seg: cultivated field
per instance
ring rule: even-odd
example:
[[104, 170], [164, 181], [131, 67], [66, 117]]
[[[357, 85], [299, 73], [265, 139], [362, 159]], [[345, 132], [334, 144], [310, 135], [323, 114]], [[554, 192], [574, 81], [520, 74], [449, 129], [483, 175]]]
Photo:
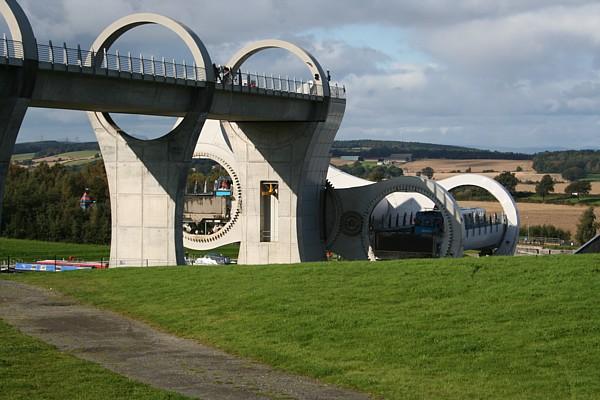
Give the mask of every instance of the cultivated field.
[[10, 161], [28, 166], [35, 166], [40, 163], [44, 162], [50, 165], [61, 164], [71, 166], [82, 165], [96, 160], [96, 154], [100, 155], [100, 152], [95, 150], [86, 150], [80, 151], [68, 152], [46, 157], [34, 158], [35, 153], [29, 153], [13, 155]]
[[[550, 224], [562, 229], [567, 230], [574, 234], [581, 214], [588, 208], [585, 206], [576, 206], [534, 203], [518, 203], [518, 207], [521, 217], [521, 226]], [[484, 208], [489, 212], [502, 212], [500, 204], [496, 202], [464, 201], [459, 201], [460, 205], [466, 207], [480, 207]], [[600, 208], [595, 208], [596, 217], [600, 220]]]
[[[533, 161], [523, 160], [458, 160], [436, 159], [426, 159], [400, 165], [406, 175], [414, 175], [419, 171], [428, 166], [435, 170], [434, 179], [441, 180], [461, 173], [465, 173], [468, 168], [471, 168], [471, 173], [475, 173], [493, 178], [502, 172], [507, 171], [515, 173], [515, 176], [522, 182], [534, 182], [532, 183], [522, 183], [517, 186], [517, 191], [522, 191], [535, 192], [535, 182], [539, 182], [545, 174], [540, 174], [536, 173], [532, 166]], [[550, 174], [556, 183], [554, 193], [558, 193], [563, 194], [568, 182], [564, 181], [560, 174]], [[600, 182], [591, 182], [592, 187], [591, 194], [600, 194]], [[522, 167], [522, 171], [516, 172], [517, 167]], [[492, 172], [482, 172], [484, 171], [494, 171]]]
[[452, 171], [460, 171], [463, 173], [470, 167], [472, 173], [481, 173], [487, 170], [492, 170], [498, 173], [505, 171], [509, 171], [514, 172], [520, 166], [524, 172], [535, 173], [532, 166], [533, 162], [529, 160], [502, 160], [480, 159], [461, 160], [439, 159], [424, 159], [402, 164], [400, 165], [405, 172], [412, 175], [426, 167], [432, 167], [436, 173], [449, 173]]

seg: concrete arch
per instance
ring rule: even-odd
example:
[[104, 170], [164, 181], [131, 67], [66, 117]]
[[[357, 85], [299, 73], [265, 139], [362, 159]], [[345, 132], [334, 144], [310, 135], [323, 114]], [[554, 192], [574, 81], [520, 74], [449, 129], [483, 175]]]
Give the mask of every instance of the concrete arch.
[[307, 67], [310, 71], [313, 77], [319, 76], [318, 81], [322, 91], [319, 95], [326, 97], [330, 97], [330, 89], [326, 74], [317, 59], [304, 49], [292, 43], [286, 41], [273, 39], [254, 42], [244, 47], [234, 54], [227, 64], [231, 71], [231, 76], [235, 75], [245, 61], [255, 54], [266, 49], [277, 48], [288, 51], [300, 59]]
[[161, 137], [151, 140], [141, 140], [124, 133], [106, 112], [88, 112], [88, 116], [93, 127], [101, 149], [108, 179], [111, 201], [112, 232], [111, 237], [111, 264], [117, 266], [162, 265], [178, 265], [184, 263], [183, 239], [181, 230], [186, 179], [195, 145], [210, 109], [215, 89], [212, 63], [206, 48], [196, 34], [184, 25], [170, 18], [155, 14], [133, 14], [117, 20], [103, 31], [92, 45], [96, 55], [95, 63], [100, 66], [105, 51], [124, 33], [136, 27], [147, 24], [158, 24], [176, 33], [191, 51], [197, 66], [205, 69], [207, 83], [205, 87], [197, 87], [193, 106], [171, 131]]
[[37, 45], [34, 33], [31, 25], [26, 15], [16, 0], [4, 0], [0, 2], [0, 13], [6, 22], [13, 40], [22, 43], [23, 47], [24, 58], [27, 60], [38, 61]]
[[336, 213], [340, 223], [332, 231], [333, 237], [328, 240], [330, 249], [348, 259], [373, 259], [374, 256], [370, 248], [369, 233], [369, 221], [371, 214], [379, 202], [389, 195], [396, 192], [403, 192], [420, 193], [432, 201], [442, 213], [445, 222], [444, 227], [445, 231], [440, 253], [442, 257], [448, 256], [459, 257], [463, 255], [462, 232], [462, 218], [459, 207], [453, 198], [443, 187], [433, 180], [417, 177], [404, 176], [364, 186], [341, 189], [334, 189], [338, 209]]
[[448, 191], [463, 186], [475, 186], [486, 190], [500, 202], [507, 219], [508, 225], [502, 241], [495, 253], [497, 255], [514, 255], [519, 237], [520, 217], [518, 209], [514, 200], [508, 191], [499, 183], [493, 179], [481, 175], [471, 174], [462, 174], [439, 181], [439, 184]]
[[120, 37], [127, 32], [139, 26], [151, 24], [157, 24], [170, 30], [181, 38], [190, 51], [197, 66], [205, 69], [206, 79], [209, 82], [215, 82], [215, 77], [211, 59], [207, 49], [196, 33], [184, 24], [171, 18], [157, 14], [151, 13], [139, 13], [126, 16], [114, 22], [106, 28], [97, 38], [92, 45], [92, 50], [96, 52], [96, 61], [98, 66], [103, 59], [103, 49], [108, 50], [113, 43]]
[[236, 161], [235, 157], [231, 150], [228, 146], [222, 131], [221, 122], [217, 120], [207, 120], [204, 126], [192, 158], [200, 158], [209, 159], [219, 163], [227, 172], [232, 179], [233, 183], [233, 191], [235, 194], [235, 208], [231, 210], [231, 217], [229, 222], [220, 230], [214, 234], [206, 235], [195, 235], [183, 231], [183, 241], [185, 248], [203, 251], [213, 249], [227, 244], [236, 243], [241, 241], [241, 226], [240, 219], [243, 207], [244, 194], [237, 170]]
[[[149, 13], [139, 13], [126, 16], [114, 22], [102, 31], [92, 45], [91, 50], [96, 53], [95, 64], [101, 66], [104, 56], [104, 50], [108, 50], [113, 43], [125, 33], [139, 26], [151, 24], [157, 24], [170, 30], [180, 37], [192, 54], [196, 66], [204, 69], [206, 81], [214, 84], [208, 86], [209, 92], [204, 94], [202, 99], [196, 102], [196, 111], [208, 112], [213, 94], [215, 77], [211, 59], [207, 49], [199, 37], [188, 27], [182, 23], [171, 18], [157, 14]], [[114, 131], [126, 137], [129, 142], [141, 141], [123, 131], [108, 114], [97, 112], [88, 112], [90, 119], [96, 119], [99, 124], [106, 127], [108, 131]], [[171, 132], [165, 133], [164, 137], [179, 131], [187, 116], [177, 122]]]
[[15, 142], [27, 110], [30, 105], [38, 71], [38, 57], [36, 40], [30, 22], [16, 0], [0, 0], [0, 13], [7, 24], [13, 41], [21, 43], [20, 45], [14, 44], [18, 53], [22, 52], [23, 59], [21, 68], [8, 68], [2, 70], [3, 85], [0, 89], [0, 206], [1, 209], [6, 175], [10, 164]]

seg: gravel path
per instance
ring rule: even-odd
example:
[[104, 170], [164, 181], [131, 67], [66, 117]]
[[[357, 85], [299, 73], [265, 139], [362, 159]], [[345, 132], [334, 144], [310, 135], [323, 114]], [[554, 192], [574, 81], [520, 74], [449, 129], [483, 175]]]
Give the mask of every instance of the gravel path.
[[310, 379], [276, 371], [269, 367], [233, 356], [195, 342], [157, 331], [147, 325], [107, 311], [81, 305], [72, 300], [51, 291], [10, 281], [0, 280], [0, 318], [16, 327], [25, 334], [38, 338], [80, 358], [97, 363], [113, 371], [152, 386], [207, 400], [296, 399], [369, 399], [366, 395], [323, 384]]

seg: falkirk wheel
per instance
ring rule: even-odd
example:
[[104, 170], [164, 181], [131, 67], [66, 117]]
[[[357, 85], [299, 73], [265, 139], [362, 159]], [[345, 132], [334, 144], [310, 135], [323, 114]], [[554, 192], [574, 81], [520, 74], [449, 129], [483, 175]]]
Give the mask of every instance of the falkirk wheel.
[[[329, 167], [329, 153], [346, 109], [346, 90], [330, 83], [328, 73], [313, 55], [293, 43], [276, 39], [254, 42], [237, 51], [226, 64], [228, 73], [218, 77], [212, 60], [200, 37], [187, 26], [166, 16], [148, 13], [131, 14], [116, 21], [102, 31], [87, 52], [80, 47], [55, 46], [36, 38], [27, 16], [15, 0], [0, 0], [0, 11], [9, 28], [10, 37], [1, 41], [0, 64], [0, 195], [2, 194], [10, 158], [21, 123], [28, 107], [85, 110], [100, 146], [107, 173], [112, 221], [110, 266], [184, 265], [184, 248], [208, 250], [230, 243], [240, 242], [239, 264], [291, 263], [322, 260], [332, 251], [347, 259], [373, 259], [400, 256], [460, 257], [464, 250], [477, 249], [486, 254], [514, 254], [520, 218], [512, 199], [501, 186], [484, 177], [465, 175], [438, 182], [418, 177], [401, 177], [377, 183], [354, 179]], [[113, 55], [111, 47], [126, 32], [147, 24], [159, 25], [173, 32], [191, 52], [192, 62], [177, 64], [150, 58]], [[268, 49], [282, 49], [300, 61], [312, 78], [308, 82], [248, 74], [241, 70], [248, 59]], [[194, 157], [213, 160], [221, 165], [226, 176], [223, 188], [215, 186], [213, 193], [226, 192], [225, 200], [200, 197], [187, 201], [187, 177]], [[179, 117], [178, 123], [161, 137], [150, 140], [137, 139], [123, 130], [110, 115], [116, 113]], [[504, 213], [492, 216], [480, 209], [461, 209], [448, 191], [463, 184], [484, 187], [502, 203]]]
[[[439, 182], [421, 177], [404, 176], [376, 183], [351, 176], [331, 166], [327, 166], [326, 176], [315, 182], [317, 193], [302, 217], [310, 220], [313, 224], [292, 225], [291, 221], [298, 217], [298, 199], [294, 191], [266, 158], [255, 155], [248, 160], [248, 140], [236, 124], [208, 120], [205, 125], [194, 152], [194, 158], [209, 159], [220, 164], [229, 176], [231, 199], [227, 215], [214, 230], [187, 224], [183, 232], [184, 248], [200, 250], [208, 250], [232, 243], [240, 243], [239, 264], [285, 263], [322, 260], [329, 251], [351, 260], [414, 257], [461, 257], [465, 250], [478, 250], [487, 255], [513, 255], [518, 238], [519, 216], [516, 205], [508, 192], [493, 179], [473, 174], [463, 174]], [[461, 186], [477, 186], [490, 192], [501, 204], [504, 212], [500, 215], [488, 215], [483, 209], [462, 209], [448, 191]], [[289, 145], [287, 136], [283, 141], [270, 144], [274, 151], [260, 153], [273, 156]], [[427, 228], [427, 218], [433, 215], [433, 221], [438, 223], [438, 231], [415, 234], [415, 230]], [[302, 238], [312, 241], [310, 251], [303, 251], [298, 241]], [[193, 219], [194, 212], [192, 200], [188, 200], [184, 214]], [[277, 159], [277, 163], [285, 163], [289, 154], [284, 152]], [[260, 183], [271, 185], [272, 192], [265, 187], [256, 188]], [[300, 229], [307, 226], [313, 228], [305, 232]], [[242, 157], [238, 156], [235, 149], [241, 149]], [[293, 170], [298, 165], [289, 165]]]

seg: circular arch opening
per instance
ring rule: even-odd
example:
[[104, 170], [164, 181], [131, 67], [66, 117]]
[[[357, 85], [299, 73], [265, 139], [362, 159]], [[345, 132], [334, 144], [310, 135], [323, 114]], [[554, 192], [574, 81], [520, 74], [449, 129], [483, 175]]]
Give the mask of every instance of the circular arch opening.
[[196, 153], [193, 160], [188, 176], [184, 203], [183, 220], [184, 243], [188, 244], [189, 250], [196, 254], [206, 254], [206, 250], [195, 251], [192, 249], [212, 249], [211, 252], [222, 252], [229, 256], [237, 258], [239, 247], [238, 243], [218, 247], [218, 242], [226, 237], [238, 220], [241, 214], [242, 198], [241, 185], [236, 172], [226, 161], [207, 153]]
[[393, 192], [381, 199], [373, 209], [369, 218], [369, 242], [376, 258], [383, 259], [422, 258], [439, 257], [443, 252], [442, 246], [447, 224], [445, 216], [432, 200], [423, 194], [415, 192]]
[[[294, 82], [293, 88], [289, 89], [289, 82], [287, 84], [289, 90], [293, 90], [308, 94], [314, 94], [322, 96], [329, 97], [330, 93], [327, 73], [323, 69], [317, 59], [308, 52], [295, 44], [286, 41], [273, 39], [255, 42], [248, 45], [241, 49], [231, 58], [227, 64], [231, 76], [239, 76], [238, 72], [245, 63], [256, 54], [266, 52], [267, 56], [275, 50], [282, 50], [292, 55], [301, 62], [305, 69], [309, 71], [309, 80], [305, 83], [300, 81], [300, 87]], [[269, 87], [269, 80], [265, 78], [265, 87]], [[273, 82], [273, 88], [277, 88], [277, 83]], [[250, 78], [247, 85], [253, 85]], [[260, 80], [260, 75], [255, 79]], [[241, 76], [242, 82], [244, 77]], [[251, 77], [251, 73], [247, 76]]]
[[[125, 72], [136, 70], [177, 79], [185, 75], [190, 67], [193, 71], [193, 76], [203, 77], [208, 81], [214, 81], [214, 73], [210, 57], [205, 47], [196, 34], [183, 24], [169, 18], [156, 14], [134, 14], [117, 20], [103, 31], [91, 47], [96, 53], [96, 64], [115, 62], [119, 71], [123, 64]], [[177, 122], [177, 118], [152, 116], [94, 113], [101, 123], [110, 125], [116, 130], [141, 140], [151, 140], [166, 136], [172, 132]], [[117, 45], [127, 48], [126, 54], [116, 50]], [[143, 57], [144, 51], [151, 54]], [[170, 55], [165, 57], [167, 50]], [[151, 72], [147, 72], [148, 67]]]
[[[421, 178], [405, 176], [381, 182], [369, 187], [379, 193], [370, 201], [363, 218], [370, 223], [363, 224], [362, 233], [363, 245], [370, 259], [418, 257], [437, 257], [458, 256], [462, 255], [462, 237], [460, 230], [462, 219], [455, 201], [449, 193], [435, 181]], [[398, 212], [398, 227], [396, 227], [395, 218], [392, 213], [385, 211], [394, 209], [393, 203], [400, 205], [404, 204], [412, 206], [414, 210], [419, 209], [413, 216], [412, 221], [407, 211], [407, 218], [402, 227], [403, 213]], [[378, 230], [373, 224], [377, 217], [374, 213], [378, 205], [384, 213], [384, 218], [378, 217], [384, 222]], [[383, 202], [389, 201], [389, 195], [398, 198], [388, 207], [379, 205]], [[390, 236], [387, 246], [382, 243], [386, 236]], [[388, 254], [380, 252], [378, 257], [377, 250], [392, 253]], [[398, 242], [402, 239], [406, 239], [404, 245]], [[378, 238], [379, 232], [384, 237]]]
[[[481, 255], [514, 255], [518, 241], [520, 224], [520, 217], [515, 201], [505, 188], [496, 181], [485, 176], [465, 174], [452, 177], [439, 182], [442, 187], [451, 192], [456, 200], [466, 206], [461, 211], [464, 223], [463, 227], [464, 243], [465, 250], [479, 250]], [[480, 200], [479, 202], [471, 203], [466, 203], [468, 198]], [[480, 203], [481, 199], [487, 203]]]
[[[179, 36], [169, 29], [157, 24], [140, 25], [116, 39], [107, 51], [114, 58], [118, 54], [124, 69], [128, 69], [130, 57], [135, 67], [137, 68], [143, 58], [146, 68], [155, 63], [157, 69], [162, 69], [163, 57], [168, 70], [172, 64], [178, 68], [184, 65], [193, 64], [193, 56], [190, 50], [182, 41]], [[114, 122], [120, 129], [136, 139], [145, 140], [151, 140], [159, 138], [169, 133], [178, 121], [176, 117], [131, 114], [111, 113], [110, 116]]]

